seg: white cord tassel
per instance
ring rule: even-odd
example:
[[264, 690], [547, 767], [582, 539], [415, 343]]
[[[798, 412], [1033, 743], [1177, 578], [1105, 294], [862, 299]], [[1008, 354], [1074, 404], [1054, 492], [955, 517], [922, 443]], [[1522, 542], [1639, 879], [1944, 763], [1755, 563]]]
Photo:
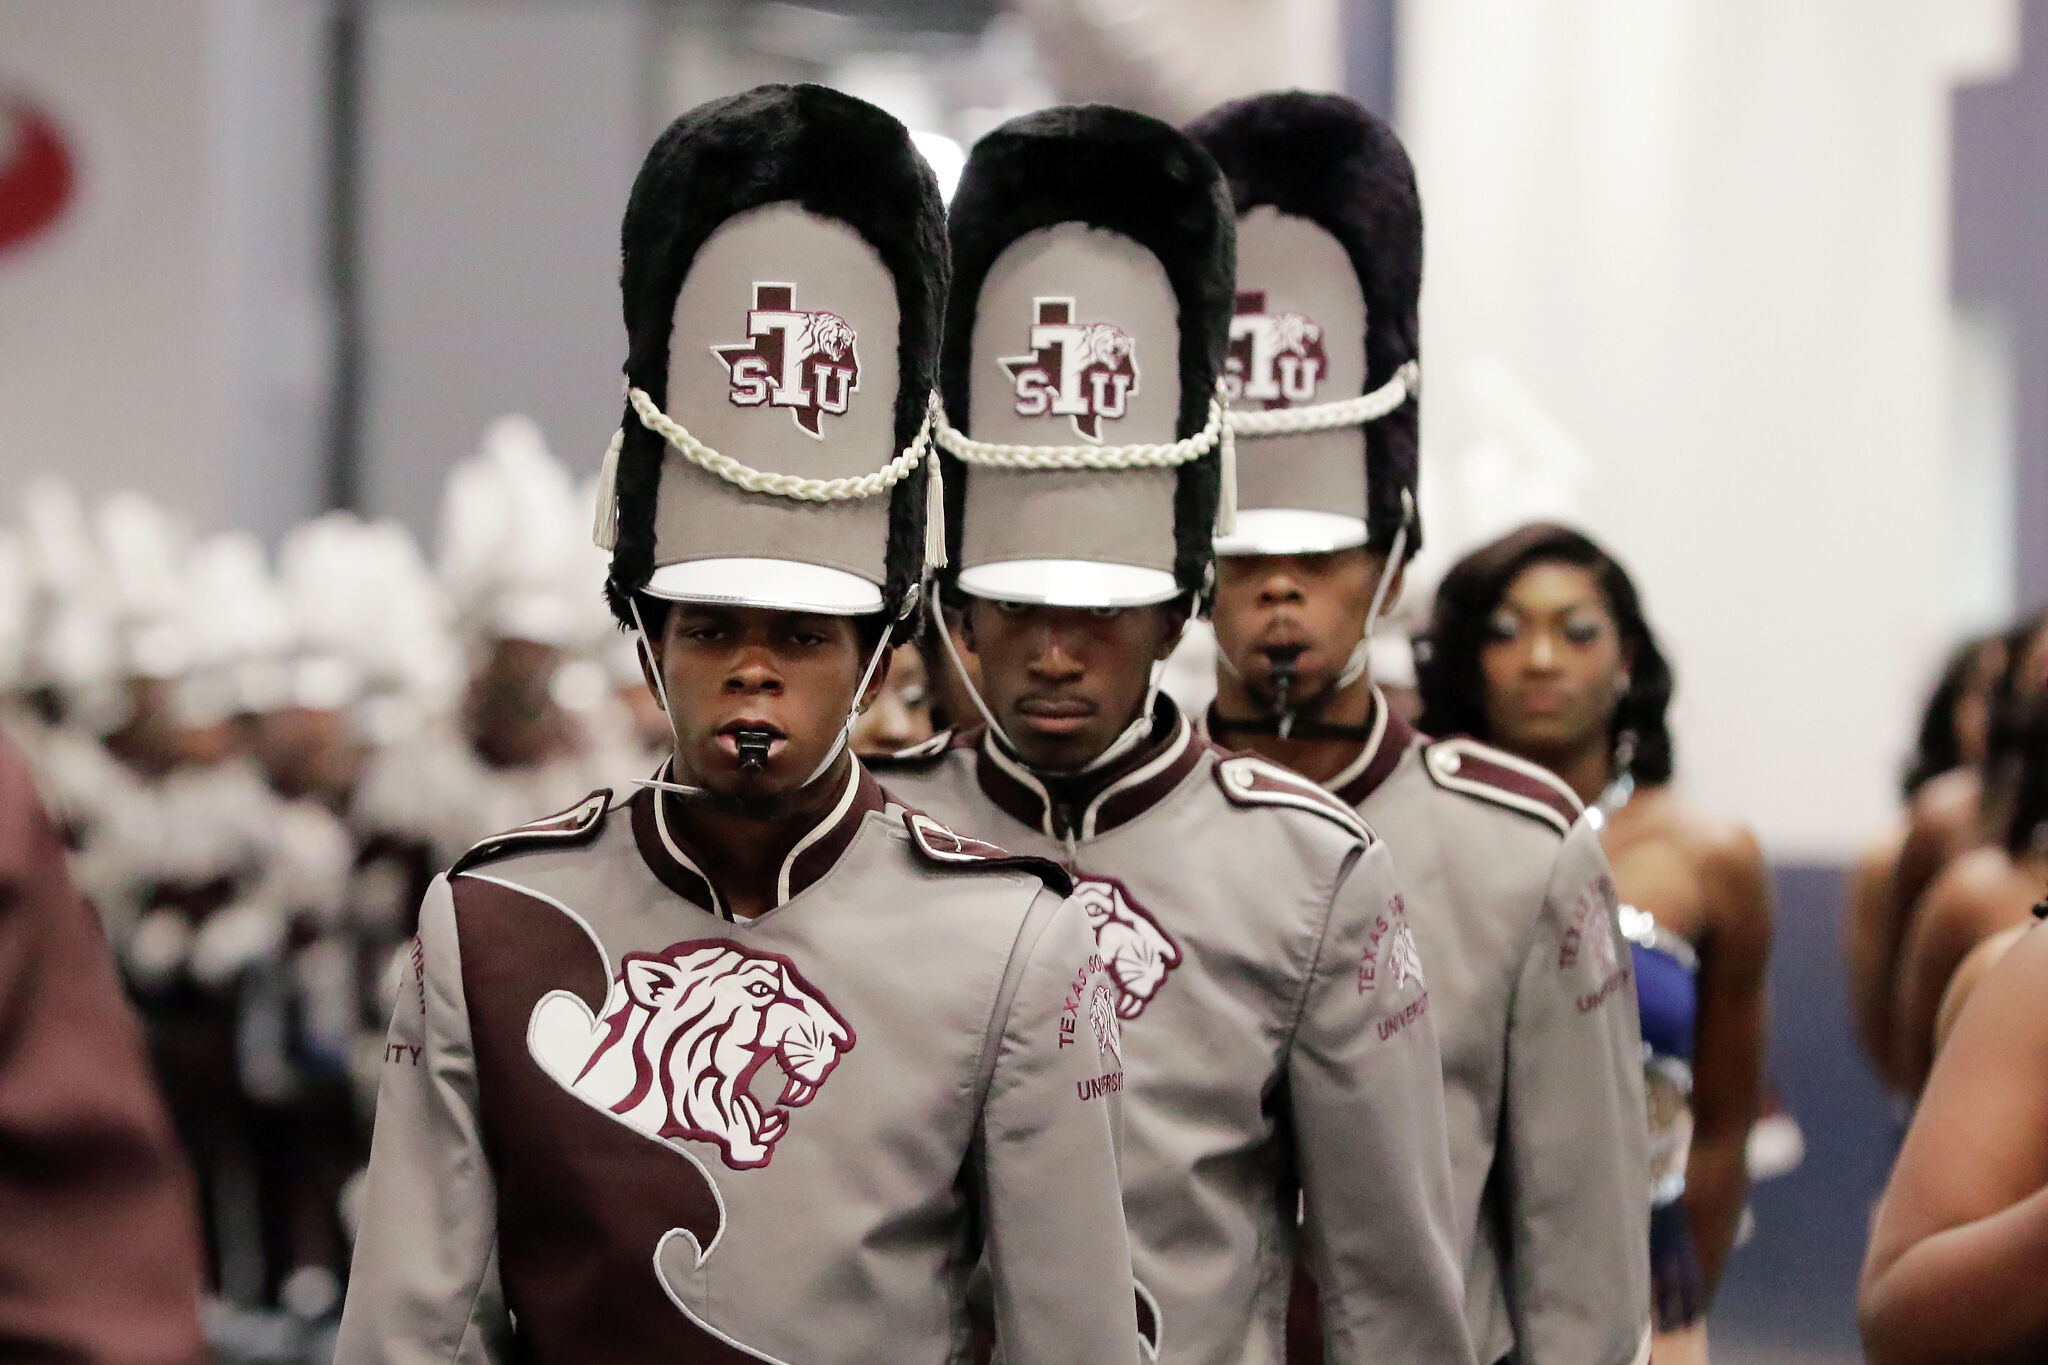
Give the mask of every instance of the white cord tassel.
[[622, 427], [614, 432], [602, 463], [597, 489], [593, 539], [596, 546], [607, 551], [614, 550], [617, 542], [618, 524], [616, 482], [625, 433]]
[[1214, 529], [1216, 537], [1226, 537], [1235, 534], [1238, 505], [1238, 484], [1234, 432], [1227, 418], [1221, 428], [1219, 442], [1219, 496]]
[[948, 562], [945, 496], [941, 465], [937, 452], [933, 450], [930, 454], [927, 481], [927, 516], [924, 552], [926, 571], [930, 573], [945, 567]]

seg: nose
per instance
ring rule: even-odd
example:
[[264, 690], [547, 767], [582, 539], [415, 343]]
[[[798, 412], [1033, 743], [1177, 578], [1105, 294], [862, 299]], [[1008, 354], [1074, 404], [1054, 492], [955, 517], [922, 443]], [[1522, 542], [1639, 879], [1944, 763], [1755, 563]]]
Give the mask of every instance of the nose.
[[1259, 596], [1260, 603], [1265, 606], [1298, 605], [1305, 599], [1299, 584], [1288, 574], [1282, 571], [1272, 573], [1262, 583]]
[[1558, 657], [1556, 648], [1549, 634], [1543, 631], [1533, 632], [1526, 663], [1531, 670], [1548, 671], [1557, 667]]
[[1034, 678], [1049, 682], [1073, 681], [1081, 677], [1085, 670], [1074, 650], [1069, 635], [1058, 622], [1047, 622], [1039, 627], [1037, 648], [1028, 669]]
[[736, 652], [730, 661], [723, 687], [725, 692], [738, 695], [778, 694], [782, 691], [783, 681], [769, 651], [758, 647], [746, 647]]

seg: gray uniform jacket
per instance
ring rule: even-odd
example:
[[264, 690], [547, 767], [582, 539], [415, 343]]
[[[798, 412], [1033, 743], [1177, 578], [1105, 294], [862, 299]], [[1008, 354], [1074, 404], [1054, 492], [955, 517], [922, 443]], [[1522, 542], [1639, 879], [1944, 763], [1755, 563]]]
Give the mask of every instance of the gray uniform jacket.
[[996, 1319], [1016, 1361], [1065, 1365], [1137, 1361], [1139, 1348], [1115, 1161], [1121, 1039], [1111, 980], [1057, 869], [964, 839], [893, 803], [857, 764], [839, 806], [788, 855], [775, 909], [735, 921], [649, 791], [615, 805], [600, 791], [574, 811], [480, 845], [433, 884], [389, 1036], [363, 1215], [336, 1359], [342, 1365], [496, 1362], [941, 1362], [968, 1358], [967, 1278], [981, 1256], [990, 1264]]
[[1125, 1026], [1124, 1193], [1147, 1338], [1168, 1365], [1270, 1365], [1281, 1361], [1300, 1189], [1308, 1256], [1329, 1293], [1324, 1335], [1331, 1362], [1469, 1362], [1458, 1261], [1463, 1242], [1448, 1172], [1435, 1015], [1386, 850], [1350, 810], [1298, 776], [1256, 758], [1229, 757], [1200, 739], [1169, 702], [1162, 702], [1150, 743], [1076, 791], [1056, 790], [981, 736], [944, 737], [883, 767], [891, 791], [965, 830], [1068, 861], [1117, 984]]
[[1467, 1314], [1482, 1362], [1511, 1357], [1520, 1365], [1621, 1365], [1647, 1358], [1649, 1323], [1646, 1121], [1641, 1048], [1628, 949], [1619, 932], [1613, 883], [1595, 829], [1568, 788], [1543, 769], [1467, 739], [1428, 742], [1377, 700], [1371, 737], [1354, 764], [1329, 784], [1337, 796], [1357, 808], [1395, 852], [1410, 923], [1430, 972], [1433, 1012], [1442, 1049], [1452, 1171], [1464, 1244]]

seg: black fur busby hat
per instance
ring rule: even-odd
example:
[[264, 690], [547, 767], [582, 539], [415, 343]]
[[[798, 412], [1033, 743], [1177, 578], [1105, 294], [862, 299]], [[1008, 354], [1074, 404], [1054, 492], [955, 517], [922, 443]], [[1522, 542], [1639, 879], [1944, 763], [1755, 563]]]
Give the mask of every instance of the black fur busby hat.
[[622, 225], [622, 283], [628, 400], [599, 511], [599, 541], [613, 551], [607, 590], [616, 616], [630, 625], [634, 595], [902, 617], [924, 573], [927, 483], [934, 466], [924, 447], [947, 277], [944, 210], [933, 175], [901, 124], [875, 106], [822, 86], [769, 85], [704, 105], [677, 118], [655, 143], [635, 180]]
[[955, 272], [941, 362], [951, 563], [958, 587], [978, 595], [1079, 606], [1137, 605], [1204, 591], [1209, 575], [1223, 441], [1215, 384], [1226, 344], [1232, 297], [1234, 215], [1216, 163], [1191, 138], [1166, 123], [1131, 111], [1100, 105], [1049, 109], [1013, 119], [978, 141], [968, 158], [948, 216]]
[[1387, 551], [1405, 524], [1409, 554], [1421, 544], [1414, 499], [1418, 468], [1418, 303], [1422, 266], [1422, 211], [1410, 161], [1393, 128], [1346, 97], [1289, 91], [1224, 104], [1196, 121], [1188, 130], [1212, 153], [1227, 177], [1238, 215], [1237, 297], [1225, 383], [1232, 399], [1240, 475], [1238, 528], [1218, 544], [1221, 553], [1295, 553], [1367, 543]]

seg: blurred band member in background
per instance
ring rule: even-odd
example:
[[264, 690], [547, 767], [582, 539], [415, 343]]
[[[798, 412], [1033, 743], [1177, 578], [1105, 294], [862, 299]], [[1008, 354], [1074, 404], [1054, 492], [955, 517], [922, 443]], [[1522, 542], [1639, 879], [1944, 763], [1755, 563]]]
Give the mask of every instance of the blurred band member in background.
[[1989, 1365], [2038, 1361], [2048, 1355], [2048, 1295], [2042, 1292], [2043, 1267], [2048, 1264], [2048, 1007], [2048, 930], [2029, 929], [1988, 973], [1968, 1004], [1929, 1079], [1877, 1214], [1861, 1284], [1860, 1313], [1866, 1357], [1873, 1365]]
[[[1409, 920], [1434, 987], [1469, 1326], [1481, 1360], [1538, 1365], [1627, 1365], [1648, 1347], [1648, 1289], [1643, 1237], [1648, 1195], [1640, 1042], [1607, 861], [1576, 797], [1552, 774], [1466, 739], [1431, 743], [1396, 713], [1367, 665], [1378, 607], [1396, 598], [1403, 552], [1416, 547], [1417, 408], [1412, 386], [1422, 242], [1421, 208], [1408, 157], [1391, 127], [1342, 97], [1286, 93], [1223, 106], [1193, 126], [1230, 178], [1239, 213], [1237, 305], [1228, 373], [1249, 422], [1238, 436], [1239, 502], [1235, 531], [1218, 539], [1216, 702], [1205, 719], [1212, 737], [1302, 772], [1356, 811], [1393, 849]], [[1290, 1361], [1321, 1360], [1303, 1289], [1288, 1337]], [[1364, 394], [1379, 394], [1380, 416], [1357, 419]], [[1266, 413], [1284, 413], [1291, 430], [1259, 431]]]
[[103, 931], [67, 880], [62, 842], [40, 806], [20, 755], [0, 741], [0, 1354], [9, 1359], [133, 1365], [185, 1365], [205, 1359], [198, 1316], [203, 1269], [189, 1175], [152, 1082], [136, 1025], [124, 1002]]
[[2013, 754], [2012, 778], [1999, 773], [2000, 796], [1986, 808], [2004, 819], [1994, 841], [1951, 860], [1914, 908], [1907, 925], [1897, 967], [1891, 1037], [1895, 1051], [1894, 1074], [1907, 1095], [1917, 1095], [1926, 1080], [1938, 1044], [1938, 1016], [1954, 977], [1980, 944], [2029, 921], [2031, 908], [2048, 892], [2048, 705], [2037, 699], [2025, 704], [2011, 723], [2013, 734], [2003, 746]]
[[893, 647], [884, 683], [855, 725], [850, 744], [857, 755], [889, 754], [929, 740], [934, 732], [932, 695], [925, 658], [918, 643], [908, 642]]
[[[1855, 1025], [1861, 1046], [1883, 1078], [1892, 1079], [1892, 987], [1907, 905], [1899, 900], [1901, 863], [1910, 824], [1903, 818], [1859, 858], [1848, 881], [1842, 940]], [[1931, 802], [1937, 793], [1964, 788], [1972, 813], [1979, 767], [1987, 751], [1991, 704], [2008, 656], [2003, 635], [1968, 639], [1952, 653], [1928, 701], [1901, 788], [1909, 809], [1927, 791]]]
[[1704, 1356], [1704, 1316], [1742, 1218], [1747, 1138], [1758, 1113], [1766, 1029], [1766, 970], [1773, 929], [1768, 873], [1755, 838], [1743, 825], [1695, 807], [1672, 790], [1672, 750], [1665, 716], [1673, 682], [1627, 574], [1612, 557], [1580, 532], [1537, 522], [1477, 549], [1448, 571], [1439, 589], [1420, 680], [1427, 732], [1480, 738], [1557, 772], [1598, 817], [1635, 956], [1643, 1034], [1649, 1054], [1654, 1189], [1651, 1240], [1659, 1362]]

